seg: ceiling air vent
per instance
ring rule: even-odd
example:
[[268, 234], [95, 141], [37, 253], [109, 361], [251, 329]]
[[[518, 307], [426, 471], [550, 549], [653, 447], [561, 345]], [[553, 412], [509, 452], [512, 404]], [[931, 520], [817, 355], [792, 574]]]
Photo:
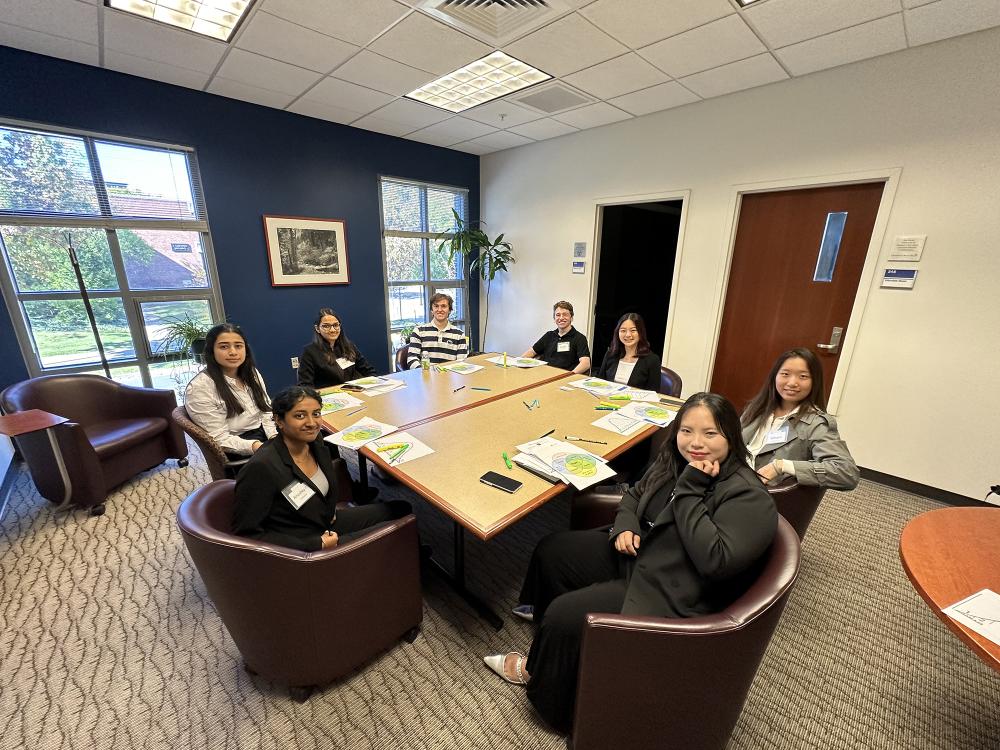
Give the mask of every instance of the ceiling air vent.
[[563, 0], [428, 0], [421, 5], [421, 9], [448, 24], [497, 47], [501, 46], [557, 18], [571, 10]]
[[505, 99], [512, 101], [548, 115], [554, 114], [596, 102], [597, 100], [581, 93], [558, 81], [551, 84], [533, 88], [529, 92], [519, 96], [509, 96]]

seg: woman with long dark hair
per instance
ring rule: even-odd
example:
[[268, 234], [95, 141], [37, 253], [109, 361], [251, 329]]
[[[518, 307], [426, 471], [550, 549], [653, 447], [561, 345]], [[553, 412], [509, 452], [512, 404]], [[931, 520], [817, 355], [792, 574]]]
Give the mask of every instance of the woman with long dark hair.
[[323, 308], [319, 312], [314, 323], [314, 337], [312, 342], [305, 347], [299, 359], [298, 384], [319, 389], [341, 384], [347, 381], [374, 374], [374, 369], [347, 336], [343, 329], [340, 317], [331, 308]]
[[617, 324], [615, 336], [600, 366], [593, 374], [598, 377], [635, 388], [657, 391], [660, 381], [661, 357], [651, 351], [646, 334], [646, 329], [642, 316], [636, 313], [627, 313], [620, 318]]
[[528, 696], [542, 716], [557, 730], [568, 731], [572, 723], [581, 642], [587, 612], [607, 612], [664, 617], [692, 617], [720, 611], [742, 594], [754, 579], [777, 528], [777, 515], [773, 501], [749, 465], [736, 410], [723, 396], [702, 392], [689, 397], [669, 427], [668, 440], [642, 479], [625, 493], [611, 529], [559, 532], [545, 537], [535, 548], [515, 613], [539, 625], [527, 656], [517, 652], [485, 657], [488, 666], [509, 682], [526, 685]]
[[222, 323], [211, 328], [206, 336], [206, 366], [189, 383], [186, 390], [185, 407], [191, 419], [209, 433], [231, 459], [245, 458], [255, 452], [263, 443], [276, 434], [270, 410], [270, 402], [262, 377], [255, 367], [252, 351], [241, 328], [234, 323]]
[[837, 428], [836, 419], [827, 413], [822, 366], [815, 354], [807, 348], [795, 348], [781, 354], [776, 360], [761, 389], [747, 406], [741, 418], [743, 437], [748, 446], [752, 464], [765, 481], [775, 483], [786, 477], [794, 477], [801, 484], [849, 491], [857, 486], [860, 476], [859, 470]]
[[376, 524], [405, 516], [412, 511], [408, 502], [397, 500], [337, 509], [333, 459], [321, 437], [321, 395], [311, 387], [293, 386], [278, 393], [271, 405], [279, 436], [257, 451], [239, 474], [236, 485], [236, 501], [233, 513], [233, 530], [236, 534], [304, 551], [332, 548]]

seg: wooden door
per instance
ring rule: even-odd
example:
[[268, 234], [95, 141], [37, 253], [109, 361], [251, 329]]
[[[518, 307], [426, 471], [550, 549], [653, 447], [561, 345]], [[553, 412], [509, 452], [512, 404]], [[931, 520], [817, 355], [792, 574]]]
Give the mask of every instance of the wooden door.
[[[778, 353], [795, 347], [811, 348], [823, 364], [826, 396], [830, 391], [843, 343], [851, 333], [847, 328], [883, 191], [884, 182], [749, 194], [742, 197], [733, 256], [710, 390], [726, 395], [740, 411], [760, 387]], [[842, 328], [840, 346], [825, 350], [818, 345], [830, 343], [834, 328]], [[842, 234], [831, 271], [831, 253], [835, 247], [836, 228], [842, 221]], [[821, 246], [827, 248], [820, 263]]]

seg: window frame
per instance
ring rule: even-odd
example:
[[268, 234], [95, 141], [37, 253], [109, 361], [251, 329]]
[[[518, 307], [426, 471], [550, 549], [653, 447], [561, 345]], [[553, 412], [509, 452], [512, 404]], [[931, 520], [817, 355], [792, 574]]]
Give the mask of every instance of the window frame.
[[[134, 351], [133, 357], [108, 362], [109, 371], [138, 367], [144, 387], [153, 387], [149, 366], [176, 360], [176, 355], [152, 355], [140, 307], [142, 302], [208, 300], [212, 321], [225, 320], [218, 272], [196, 150], [193, 147], [23, 121], [0, 117], [0, 127], [33, 131], [44, 134], [71, 136], [84, 140], [101, 215], [84, 214], [79, 215], [26, 211], [0, 211], [0, 225], [46, 228], [103, 229], [106, 233], [110, 256], [118, 286], [117, 290], [87, 290], [90, 299], [121, 299]], [[195, 219], [178, 219], [119, 217], [112, 214], [96, 148], [98, 142], [164, 151], [182, 152], [186, 157], [191, 185]], [[130, 229], [197, 232], [201, 241], [206, 275], [206, 286], [193, 288], [132, 289], [129, 285], [117, 232]], [[30, 377], [52, 374], [68, 374], [101, 370], [102, 366], [99, 355], [94, 362], [67, 366], [45, 367], [35, 345], [24, 303], [34, 301], [82, 300], [79, 290], [22, 291], [18, 289], [11, 261], [5, 248], [0, 254], [0, 287], [22, 357]]]

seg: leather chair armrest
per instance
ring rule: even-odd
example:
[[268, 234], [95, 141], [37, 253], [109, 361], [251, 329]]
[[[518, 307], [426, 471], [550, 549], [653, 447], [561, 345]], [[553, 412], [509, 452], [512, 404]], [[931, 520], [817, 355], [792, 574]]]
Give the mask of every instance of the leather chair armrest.
[[611, 525], [617, 512], [618, 507], [624, 494], [619, 485], [612, 486], [597, 486], [589, 489], [579, 494], [572, 499], [570, 525], [572, 529], [591, 529]]

